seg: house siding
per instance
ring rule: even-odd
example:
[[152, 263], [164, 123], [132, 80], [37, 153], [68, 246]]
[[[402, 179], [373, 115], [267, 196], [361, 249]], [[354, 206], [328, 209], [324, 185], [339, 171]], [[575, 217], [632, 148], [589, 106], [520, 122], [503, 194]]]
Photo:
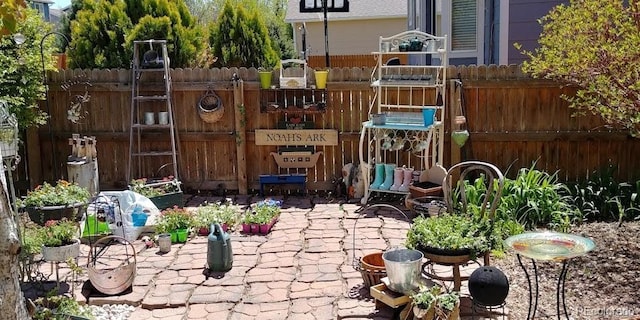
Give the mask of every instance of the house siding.
[[[341, 55], [368, 54], [378, 50], [379, 37], [393, 35], [405, 31], [407, 21], [405, 16], [401, 18], [397, 18], [366, 20], [330, 21], [328, 23], [329, 51], [330, 55]], [[306, 22], [306, 40], [308, 48], [308, 55], [325, 55], [324, 36], [324, 25], [322, 21]], [[298, 52], [302, 51], [301, 42], [302, 36], [297, 24], [293, 24], [296, 32], [296, 46]]]
[[537, 41], [542, 30], [540, 25], [537, 20], [546, 15], [554, 6], [564, 3], [568, 3], [568, 1], [556, 0], [509, 0], [509, 25], [508, 48], [508, 64], [518, 64], [525, 60], [525, 56], [520, 53], [514, 46], [514, 42], [521, 44], [523, 49], [529, 51], [535, 49], [538, 45]]

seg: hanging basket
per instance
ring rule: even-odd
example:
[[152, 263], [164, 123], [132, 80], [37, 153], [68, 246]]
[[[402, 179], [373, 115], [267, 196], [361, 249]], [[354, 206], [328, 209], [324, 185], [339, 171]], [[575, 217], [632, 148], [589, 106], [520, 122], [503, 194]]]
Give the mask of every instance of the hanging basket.
[[355, 268], [361, 273], [365, 287], [370, 287], [381, 283], [381, 279], [387, 276], [386, 270], [382, 256], [383, 252], [378, 252], [376, 253], [368, 254], [361, 258], [359, 266]]
[[213, 90], [209, 89], [200, 99], [197, 107], [200, 118], [205, 122], [210, 123], [214, 123], [220, 120], [224, 113], [224, 107], [220, 98]]
[[[133, 285], [136, 273], [136, 265], [137, 263], [135, 249], [131, 242], [122, 237], [116, 236], [109, 236], [99, 239], [91, 248], [88, 257], [87, 275], [93, 287], [98, 291], [104, 294], [111, 295], [119, 294], [123, 292]], [[106, 257], [105, 254], [109, 246], [119, 244], [125, 246], [125, 250], [121, 250], [117, 252], [115, 257]], [[117, 255], [121, 255], [120, 260], [118, 259]], [[101, 261], [98, 261], [99, 257]]]

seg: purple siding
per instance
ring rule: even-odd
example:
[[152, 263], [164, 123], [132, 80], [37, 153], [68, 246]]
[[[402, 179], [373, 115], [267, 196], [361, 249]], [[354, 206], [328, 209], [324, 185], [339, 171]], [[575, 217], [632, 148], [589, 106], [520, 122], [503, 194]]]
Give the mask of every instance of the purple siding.
[[568, 3], [568, 0], [509, 0], [509, 10], [508, 59], [508, 64], [519, 64], [526, 58], [512, 45], [516, 42], [522, 44], [523, 49], [528, 50], [533, 50], [537, 45], [537, 40], [541, 31], [541, 27], [537, 20], [545, 15], [555, 6], [562, 3]]

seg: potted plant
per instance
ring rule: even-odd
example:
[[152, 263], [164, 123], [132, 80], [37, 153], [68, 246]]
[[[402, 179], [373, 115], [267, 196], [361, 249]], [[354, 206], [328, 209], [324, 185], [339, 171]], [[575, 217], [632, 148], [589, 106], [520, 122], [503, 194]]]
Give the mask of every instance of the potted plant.
[[63, 295], [55, 295], [53, 290], [51, 293], [47, 293], [46, 297], [41, 297], [32, 302], [31, 302], [35, 308], [32, 319], [36, 320], [55, 319], [73, 319], [77, 320], [92, 319], [94, 318], [89, 307], [80, 305], [74, 298]]
[[79, 249], [80, 241], [78, 237], [79, 235], [79, 231], [77, 223], [64, 218], [60, 220], [50, 220], [46, 222], [44, 227], [40, 228], [40, 231], [42, 243], [42, 256], [45, 261], [58, 262], [63, 262], [70, 258], [75, 258], [79, 256]]
[[167, 233], [171, 234], [171, 239], [172, 243], [183, 243], [187, 241], [187, 236], [190, 228], [194, 225], [194, 221], [192, 213], [183, 208], [175, 206], [174, 207], [163, 210], [158, 219], [156, 226], [156, 231], [158, 234]]
[[200, 235], [208, 235], [210, 226], [215, 223], [219, 223], [221, 226], [224, 232], [235, 226], [237, 218], [237, 213], [239, 208], [231, 203], [222, 203], [218, 202], [218, 203], [207, 204], [203, 206], [198, 207], [195, 214], [194, 221], [195, 227], [197, 228]]
[[254, 223], [258, 225], [258, 232], [262, 234], [267, 234], [275, 223], [280, 213], [280, 202], [271, 200], [265, 200], [257, 203], [252, 207], [252, 214], [251, 218]]
[[460, 299], [458, 294], [456, 291], [448, 292], [443, 292], [441, 287], [437, 285], [432, 286], [432, 287], [420, 286], [419, 291], [411, 295], [412, 300], [414, 305], [413, 310], [415, 318], [427, 320], [438, 319], [455, 320], [459, 319], [459, 307]]
[[55, 186], [45, 182], [31, 191], [29, 191], [24, 199], [18, 201], [18, 205], [25, 208], [28, 213], [31, 220], [41, 225], [50, 220], [58, 220], [65, 218], [72, 220], [79, 220], [84, 212], [84, 208], [89, 200], [91, 195], [87, 189], [76, 184], [63, 180], [58, 180]]
[[183, 199], [182, 198], [183, 194], [180, 186], [181, 182], [172, 176], [168, 176], [158, 180], [143, 178], [135, 179], [130, 182], [129, 187], [130, 190], [140, 194], [150, 199], [160, 211], [175, 206], [182, 207], [183, 203]]

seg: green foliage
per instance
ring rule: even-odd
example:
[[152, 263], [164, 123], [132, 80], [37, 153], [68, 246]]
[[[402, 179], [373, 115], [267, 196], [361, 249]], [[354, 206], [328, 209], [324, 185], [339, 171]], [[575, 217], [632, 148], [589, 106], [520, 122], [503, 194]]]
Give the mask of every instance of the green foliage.
[[86, 203], [89, 199], [91, 195], [87, 189], [76, 184], [63, 180], [58, 180], [55, 186], [54, 186], [45, 181], [42, 185], [37, 186], [34, 190], [28, 191], [27, 196], [22, 200], [17, 201], [19, 206], [29, 207], [60, 206], [73, 205], [79, 203]]
[[229, 227], [233, 227], [236, 223], [238, 219], [238, 212], [240, 211], [239, 207], [230, 203], [211, 203], [197, 208], [194, 225], [196, 227], [210, 227], [214, 223], [225, 224]]
[[242, 218], [242, 222], [248, 224], [267, 224], [273, 221], [280, 214], [281, 210], [279, 204], [274, 202], [266, 201], [261, 201], [251, 206], [250, 210], [245, 213]]
[[151, 198], [161, 196], [167, 194], [178, 192], [180, 191], [180, 182], [172, 177], [174, 176], [170, 176], [162, 179], [163, 180], [152, 182], [145, 178], [135, 179], [130, 182], [129, 189], [148, 198]]
[[94, 319], [90, 309], [79, 304], [79, 303], [75, 298], [62, 295], [57, 295], [57, 289], [48, 292], [46, 296], [38, 298], [34, 302], [36, 310], [33, 316], [33, 320], [62, 320], [71, 319], [71, 316], [80, 317], [88, 319]]
[[462, 214], [445, 214], [437, 217], [418, 217], [414, 220], [412, 225], [407, 234], [406, 246], [412, 249], [423, 250], [430, 248], [445, 250], [468, 250], [473, 257], [477, 256], [492, 249], [492, 245], [490, 241], [491, 227], [487, 219], [473, 219], [470, 216]]
[[436, 285], [429, 287], [420, 284], [419, 291], [411, 295], [412, 300], [418, 308], [426, 310], [433, 308], [435, 308], [435, 314], [437, 319], [448, 319], [447, 314], [454, 310], [455, 307], [459, 304], [460, 300], [459, 294], [455, 291], [449, 292], [444, 292], [440, 286]]
[[157, 233], [169, 233], [169, 232], [181, 229], [187, 229], [191, 228], [194, 224], [194, 218], [192, 213], [183, 208], [179, 208], [175, 205], [173, 208], [169, 208], [162, 211], [156, 224], [156, 229]]
[[566, 186], [558, 181], [557, 174], [550, 174], [537, 170], [534, 163], [531, 168], [521, 168], [514, 180], [505, 179], [501, 201], [496, 213], [498, 220], [506, 221], [515, 219], [528, 230], [534, 229], [538, 227], [546, 227], [554, 230], [567, 231], [572, 224], [581, 223], [583, 219], [582, 213], [571, 205], [569, 198], [565, 197]]
[[587, 221], [627, 221], [640, 219], [640, 196], [640, 180], [633, 182], [619, 182], [615, 179], [614, 175], [617, 169], [615, 166], [610, 166], [601, 170], [592, 172], [587, 180], [571, 184], [567, 188], [565, 196], [570, 199], [570, 203], [584, 214]]
[[260, 67], [269, 69], [274, 67], [277, 63], [279, 59], [279, 55], [273, 46], [265, 24], [258, 11], [254, 9], [247, 12], [244, 6], [240, 4], [234, 7], [230, 1], [226, 1], [216, 23], [212, 28], [210, 32], [210, 43], [213, 50], [213, 54], [218, 57], [217, 64], [221, 66], [238, 67], [242, 66], [259, 68]]
[[571, 0], [569, 5], [559, 5], [540, 20], [543, 30], [538, 41], [541, 46], [533, 52], [522, 52], [531, 59], [523, 64], [523, 70], [536, 76], [578, 86], [578, 91], [574, 97], [563, 97], [579, 112], [589, 111], [602, 117], [608, 124], [621, 126], [636, 136], [640, 134], [640, 105], [637, 98], [640, 93], [640, 76], [637, 71], [640, 67], [640, 22], [638, 18], [640, 7], [637, 0], [626, 1], [622, 0], [601, 1], [597, 0]]
[[70, 66], [74, 68], [125, 68], [129, 67], [132, 55], [133, 40], [163, 39], [167, 40], [171, 68], [184, 67], [203, 66], [208, 67], [207, 61], [211, 60], [206, 47], [206, 30], [195, 22], [183, 1], [153, 0], [116, 0], [112, 1], [82, 0], [73, 3], [70, 15], [69, 31], [72, 39], [71, 45], [74, 49], [68, 51]]
[[126, 6], [123, 0], [106, 1], [88, 0], [82, 0], [82, 9], [75, 13], [75, 19], [70, 22], [71, 40], [70, 46], [74, 50], [68, 50], [69, 64], [71, 68], [112, 68], [129, 67], [131, 52], [122, 45], [125, 41], [125, 34], [132, 28], [132, 23], [126, 13]]
[[[51, 30], [51, 26], [42, 20], [38, 12], [32, 9], [21, 9], [21, 16], [15, 29], [15, 33], [21, 33], [25, 38], [25, 42], [20, 45], [15, 44], [11, 35], [0, 36], [0, 100], [8, 103], [10, 112], [16, 115], [20, 129], [45, 124], [47, 119], [47, 114], [39, 108], [38, 101], [45, 98], [45, 87], [43, 83], [42, 65], [40, 41], [45, 34]], [[52, 54], [53, 50], [54, 37], [46, 37], [43, 43], [42, 50], [46, 70], [54, 70]]]
[[42, 244], [47, 247], [57, 247], [72, 244], [74, 239], [76, 239], [78, 235], [78, 227], [76, 223], [65, 218], [61, 220], [50, 220], [46, 222], [44, 227], [38, 229], [41, 233]]

